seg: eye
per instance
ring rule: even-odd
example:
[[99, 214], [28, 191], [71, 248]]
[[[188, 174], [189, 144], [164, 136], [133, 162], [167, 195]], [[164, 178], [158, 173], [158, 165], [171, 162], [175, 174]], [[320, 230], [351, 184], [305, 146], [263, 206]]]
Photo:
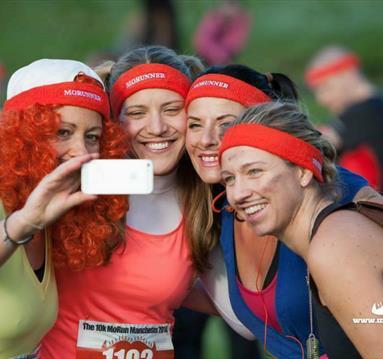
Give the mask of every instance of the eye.
[[95, 144], [99, 143], [100, 139], [100, 135], [98, 134], [96, 134], [90, 133], [86, 135], [86, 140], [91, 143], [94, 144]]
[[229, 185], [233, 184], [235, 180], [235, 176], [231, 175], [226, 175], [222, 177], [223, 181], [225, 185]]
[[57, 131], [57, 136], [61, 139], [65, 139], [69, 137], [72, 133], [72, 131], [68, 129], [64, 128], [62, 128]]
[[225, 130], [230, 126], [233, 121], [234, 120], [227, 120], [229, 121], [221, 122], [219, 126], [221, 126], [219, 127]]
[[197, 122], [191, 122], [188, 124], [188, 128], [191, 129], [192, 129], [197, 128], [202, 126]]
[[181, 111], [182, 107], [167, 107], [169, 108], [165, 108], [164, 111], [167, 115], [175, 115], [179, 113]]
[[253, 176], [259, 175], [262, 170], [258, 168], [250, 168], [247, 173], [248, 175]]
[[132, 112], [128, 112], [124, 115], [128, 118], [133, 119], [139, 119], [145, 116], [145, 112], [143, 111], [130, 111]]

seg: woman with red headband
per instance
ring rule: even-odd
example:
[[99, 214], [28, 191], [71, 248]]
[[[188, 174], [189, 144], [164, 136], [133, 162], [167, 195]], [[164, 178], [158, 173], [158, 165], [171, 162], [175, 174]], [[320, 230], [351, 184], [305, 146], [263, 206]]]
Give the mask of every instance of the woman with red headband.
[[[38, 344], [45, 333], [53, 326], [57, 313], [57, 295], [53, 262], [67, 272], [106, 262], [113, 246], [117, 245], [120, 240], [116, 224], [124, 214], [127, 200], [120, 198], [102, 199], [79, 192], [79, 170], [82, 164], [100, 156], [105, 158], [123, 156], [125, 151], [123, 131], [109, 120], [109, 107], [107, 97], [98, 75], [87, 66], [78, 61], [42, 59], [34, 62], [16, 71], [10, 79], [0, 125], [0, 168], [1, 176], [0, 187], [2, 230], [0, 245], [0, 358], [37, 357], [39, 350]], [[50, 238], [54, 238], [53, 249]]]
[[[220, 248], [215, 249], [211, 257], [212, 270], [203, 275], [201, 283], [216, 305], [223, 318], [240, 334], [249, 339], [256, 337], [263, 342], [264, 348], [276, 357], [300, 359], [304, 350], [303, 346], [310, 332], [308, 293], [305, 281], [306, 269], [304, 261], [283, 244], [279, 244], [276, 238], [270, 236], [260, 237], [255, 235], [251, 227], [225, 206], [223, 199], [221, 206], [215, 203], [215, 207], [221, 207], [221, 229]], [[217, 194], [223, 189], [219, 184], [221, 179], [218, 155], [221, 144], [220, 135], [225, 127], [250, 106], [283, 99], [296, 100], [297, 94], [293, 84], [289, 78], [281, 74], [263, 74], [241, 65], [231, 65], [223, 67], [212, 67], [197, 78], [192, 85], [187, 98], [188, 126], [186, 146], [194, 166], [201, 179], [212, 186], [213, 193]], [[367, 182], [363, 179], [341, 169], [339, 185], [343, 188], [343, 201], [350, 201]], [[205, 201], [211, 202], [208, 196]]]
[[[155, 173], [153, 193], [145, 196], [133, 195], [129, 197], [129, 210], [126, 215], [125, 246], [115, 252], [107, 266], [77, 273], [57, 273], [60, 302], [58, 319], [54, 328], [45, 338], [42, 350], [43, 358], [79, 357], [78, 358], [127, 356], [156, 357], [171, 358], [173, 354], [171, 332], [174, 322], [173, 311], [180, 306], [194, 279], [196, 271], [206, 269], [208, 253], [213, 245], [213, 234], [199, 230], [202, 222], [206, 228], [210, 210], [208, 205], [197, 213], [192, 205], [207, 194], [205, 185], [200, 182], [185, 154], [184, 146], [186, 127], [186, 117], [184, 103], [192, 78], [192, 72], [185, 58], [164, 47], [150, 46], [134, 49], [122, 57], [112, 66], [106, 79], [114, 117], [121, 122], [130, 138], [130, 158], [152, 159]], [[195, 219], [205, 218], [201, 223]]]
[[[383, 285], [382, 281], [383, 261], [381, 254], [383, 235], [383, 228], [362, 214], [355, 212], [355, 206], [347, 207], [336, 205], [337, 191], [334, 187], [335, 169], [335, 150], [312, 125], [305, 114], [294, 104], [285, 104], [276, 102], [256, 106], [248, 110], [232, 124], [223, 137], [219, 155], [221, 163], [221, 175], [226, 188], [228, 201], [237, 213], [248, 222], [259, 236], [274, 235], [308, 264], [308, 275], [312, 276], [309, 297], [313, 299], [313, 310], [309, 310], [311, 326], [315, 313], [320, 337], [329, 358], [377, 358], [383, 356], [383, 326], [357, 323], [359, 318], [371, 318], [378, 323], [379, 315], [383, 314], [381, 299], [383, 295]], [[314, 349], [318, 345], [311, 330], [308, 347]]]

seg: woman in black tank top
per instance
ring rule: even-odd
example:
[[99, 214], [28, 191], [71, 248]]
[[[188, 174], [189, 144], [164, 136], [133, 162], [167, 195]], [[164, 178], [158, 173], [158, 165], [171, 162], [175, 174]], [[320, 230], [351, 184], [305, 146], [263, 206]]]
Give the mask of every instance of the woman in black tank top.
[[[308, 263], [311, 288], [307, 293], [313, 298], [312, 322], [319, 327], [320, 338], [330, 359], [383, 358], [383, 257], [381, 253], [383, 246], [383, 227], [353, 209], [352, 205], [346, 208], [336, 208], [333, 204], [337, 197], [337, 189], [333, 186], [335, 150], [312, 125], [305, 114], [294, 104], [275, 102], [256, 106], [247, 110], [243, 115], [233, 122], [223, 137], [220, 154], [223, 181], [226, 185], [227, 197], [233, 208], [251, 224], [258, 235], [275, 235]], [[376, 200], [383, 204], [383, 199], [377, 193]], [[315, 344], [307, 350], [316, 351]]]

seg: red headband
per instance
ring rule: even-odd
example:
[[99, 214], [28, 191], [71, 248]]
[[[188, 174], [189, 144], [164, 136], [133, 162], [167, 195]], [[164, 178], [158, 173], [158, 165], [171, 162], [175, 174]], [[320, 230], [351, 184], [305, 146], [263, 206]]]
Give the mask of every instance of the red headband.
[[229, 128], [223, 137], [219, 154], [219, 159], [221, 163], [222, 152], [230, 148], [240, 146], [246, 146], [255, 147], [271, 153], [289, 161], [297, 165], [310, 170], [319, 182], [323, 182], [322, 171], [323, 157], [321, 152], [316, 148], [310, 144], [287, 133], [273, 128], [258, 124], [240, 124]]
[[4, 110], [7, 111], [11, 110], [16, 111], [24, 109], [36, 103], [47, 105], [51, 104], [68, 105], [83, 107], [92, 110], [97, 111], [105, 117], [109, 117], [109, 105], [107, 96], [103, 89], [93, 84], [72, 81], [35, 87], [21, 93], [11, 98], [4, 103]]
[[358, 68], [360, 64], [358, 57], [352, 54], [347, 54], [327, 64], [309, 69], [305, 73], [305, 80], [309, 87], [313, 87], [317, 85], [324, 80], [330, 76], [341, 72], [349, 69]]
[[166, 89], [176, 92], [185, 98], [190, 86], [190, 81], [187, 76], [172, 67], [162, 64], [142, 64], [134, 67], [121, 75], [112, 87], [110, 96], [114, 116], [118, 116], [120, 112], [122, 105], [126, 98], [139, 91], [145, 89], [151, 89], [155, 88]]
[[191, 101], [197, 98], [204, 97], [212, 97], [223, 98], [237, 102], [247, 107], [257, 104], [271, 101], [271, 98], [263, 92], [255, 87], [245, 82], [230, 76], [219, 74], [207, 74], [198, 78], [192, 85], [186, 99], [186, 107], [188, 107]]

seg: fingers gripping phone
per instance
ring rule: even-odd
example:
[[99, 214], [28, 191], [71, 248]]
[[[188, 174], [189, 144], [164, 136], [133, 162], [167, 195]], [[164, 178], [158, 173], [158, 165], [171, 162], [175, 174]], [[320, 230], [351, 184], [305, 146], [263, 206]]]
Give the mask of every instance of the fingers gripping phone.
[[100, 159], [93, 160], [83, 165], [81, 169], [81, 191], [88, 194], [99, 194], [103, 195], [114, 194], [148, 194], [152, 192], [153, 188], [153, 166], [152, 161], [148, 160], [134, 159]]

